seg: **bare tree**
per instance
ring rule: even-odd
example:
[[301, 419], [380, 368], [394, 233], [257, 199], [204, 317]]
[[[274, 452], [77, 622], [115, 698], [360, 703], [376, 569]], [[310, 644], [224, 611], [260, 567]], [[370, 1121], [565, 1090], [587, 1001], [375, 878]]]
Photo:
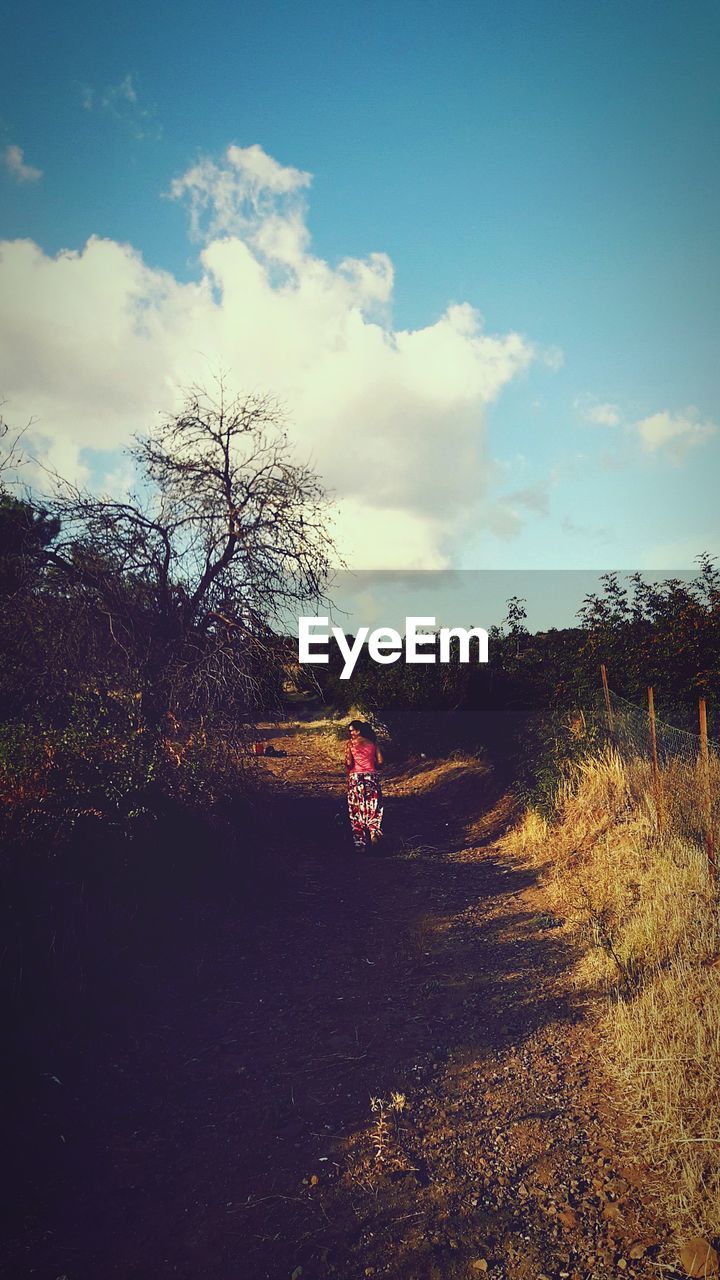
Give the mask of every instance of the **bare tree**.
[[16, 472], [23, 462], [23, 456], [20, 444], [22, 438], [32, 425], [32, 420], [20, 429], [12, 432], [9, 425], [1, 413], [5, 402], [0, 402], [0, 475]]
[[50, 509], [62, 528], [47, 557], [82, 599], [105, 617], [109, 639], [135, 669], [145, 721], [157, 727], [167, 711], [227, 705], [239, 712], [260, 701], [278, 652], [276, 637], [302, 603], [322, 599], [334, 549], [328, 530], [328, 500], [314, 471], [292, 459], [280, 406], [267, 396], [229, 397], [221, 380], [214, 396], [197, 386], [188, 392], [181, 412], [165, 419], [157, 431], [137, 441], [130, 451], [139, 469], [138, 493], [125, 502], [101, 498], [61, 482]]

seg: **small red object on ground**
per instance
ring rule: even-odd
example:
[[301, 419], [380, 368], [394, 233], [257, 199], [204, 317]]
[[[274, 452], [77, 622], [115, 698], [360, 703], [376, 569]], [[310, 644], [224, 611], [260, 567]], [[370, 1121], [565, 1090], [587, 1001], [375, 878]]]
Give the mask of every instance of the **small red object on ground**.
[[252, 748], [255, 755], [265, 755], [265, 743], [261, 741], [259, 742], [254, 742]]

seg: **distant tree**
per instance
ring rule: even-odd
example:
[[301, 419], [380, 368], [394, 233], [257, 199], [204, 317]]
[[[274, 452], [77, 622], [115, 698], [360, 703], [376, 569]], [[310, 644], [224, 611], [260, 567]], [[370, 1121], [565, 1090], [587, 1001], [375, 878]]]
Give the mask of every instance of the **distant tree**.
[[518, 596], [512, 596], [507, 601], [507, 611], [503, 626], [507, 628], [515, 656], [519, 656], [521, 651], [521, 643], [529, 634], [526, 625], [527, 618], [526, 599]]
[[629, 575], [630, 591], [623, 586], [617, 574], [607, 574], [602, 577], [603, 593], [586, 597], [580, 616], [585, 639], [581, 659], [596, 671], [598, 663], [605, 662], [613, 685], [638, 702], [645, 699], [647, 686], [652, 684], [667, 714], [683, 720], [682, 705], [689, 711], [688, 724], [694, 724], [696, 693], [701, 692], [715, 698], [720, 692], [720, 573], [713, 558], [705, 553], [698, 558], [699, 570], [693, 579], [670, 578], [657, 582], [647, 582], [639, 572]]

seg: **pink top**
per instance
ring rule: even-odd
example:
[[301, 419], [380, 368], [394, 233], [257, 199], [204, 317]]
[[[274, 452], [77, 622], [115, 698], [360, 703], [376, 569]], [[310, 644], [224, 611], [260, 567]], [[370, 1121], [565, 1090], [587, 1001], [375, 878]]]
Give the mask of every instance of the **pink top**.
[[349, 772], [354, 773], [372, 773], [377, 772], [377, 749], [375, 744], [362, 738], [356, 738], [351, 745], [352, 765]]

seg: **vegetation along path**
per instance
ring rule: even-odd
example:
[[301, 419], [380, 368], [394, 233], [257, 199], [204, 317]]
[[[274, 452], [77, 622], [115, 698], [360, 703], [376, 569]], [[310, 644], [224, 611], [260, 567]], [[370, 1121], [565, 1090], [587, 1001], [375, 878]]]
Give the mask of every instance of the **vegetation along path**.
[[386, 845], [378, 856], [358, 857], [350, 848], [338, 736], [331, 725], [267, 727], [264, 734], [288, 755], [258, 761], [271, 791], [272, 839], [261, 854], [274, 868], [271, 893], [260, 907], [244, 913], [223, 896], [192, 909], [169, 944], [162, 934], [144, 958], [142, 998], [89, 1037], [80, 1031], [43, 1073], [40, 1120], [25, 1136], [35, 1208], [13, 1241], [13, 1273], [83, 1280], [172, 1276], [209, 1280], [392, 1277], [422, 1280], [471, 1276], [557, 1278], [656, 1276], [662, 1241], [643, 1201], [643, 1169], [622, 1147], [622, 1120], [609, 1100], [593, 1025], [593, 1003], [572, 984], [573, 955], [546, 912], [539, 869], [509, 857], [500, 841], [513, 809], [488, 764], [461, 758], [387, 771]]

